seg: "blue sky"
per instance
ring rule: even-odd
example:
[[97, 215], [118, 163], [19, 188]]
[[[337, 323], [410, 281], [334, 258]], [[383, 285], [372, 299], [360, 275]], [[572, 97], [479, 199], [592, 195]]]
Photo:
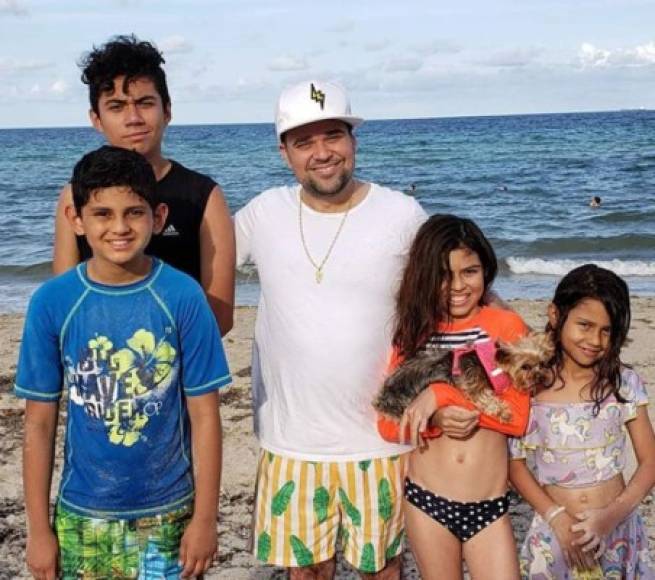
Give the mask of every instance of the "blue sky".
[[0, 0], [0, 127], [86, 126], [88, 103], [76, 63], [81, 54], [115, 34], [134, 33], [157, 44], [164, 53], [172, 98], [174, 123], [271, 122], [276, 98], [282, 86], [306, 78], [338, 79], [350, 89], [354, 112], [368, 118], [393, 118], [655, 108], [655, 3], [651, 0], [362, 0], [314, 2], [307, 0], [107, 0], [103, 2], [56, 0]]

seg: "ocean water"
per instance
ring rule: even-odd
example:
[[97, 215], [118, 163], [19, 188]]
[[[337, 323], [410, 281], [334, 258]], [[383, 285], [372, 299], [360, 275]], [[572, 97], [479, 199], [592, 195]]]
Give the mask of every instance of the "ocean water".
[[[575, 265], [591, 261], [604, 265], [626, 278], [634, 295], [655, 295], [655, 111], [628, 111], [624, 112], [377, 121], [366, 122], [358, 131], [357, 176], [408, 192], [414, 183], [413, 194], [430, 213], [455, 213], [475, 219], [492, 241], [502, 264], [496, 288], [503, 297], [550, 298], [558, 279]], [[90, 128], [0, 130], [0, 312], [21, 311], [34, 288], [49, 276], [52, 249], [53, 217], [58, 191], [69, 178], [75, 161], [85, 152], [102, 144], [102, 139]], [[165, 140], [164, 154], [209, 175], [221, 184], [233, 213], [261, 190], [293, 181], [293, 176], [279, 158], [272, 124], [171, 126]], [[256, 273], [251, 269], [238, 275], [237, 302], [243, 304], [255, 304], [258, 290]], [[588, 208], [588, 202], [594, 194], [602, 198], [601, 208]]]

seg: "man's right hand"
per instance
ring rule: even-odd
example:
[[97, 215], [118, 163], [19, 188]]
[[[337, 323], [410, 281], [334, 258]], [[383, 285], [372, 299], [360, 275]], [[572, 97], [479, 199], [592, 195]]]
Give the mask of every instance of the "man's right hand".
[[470, 436], [478, 427], [480, 412], [476, 410], [469, 410], [456, 406], [449, 406], [438, 409], [432, 417], [431, 422], [442, 430], [444, 434], [451, 438], [460, 439], [464, 439]]
[[47, 529], [40, 533], [29, 533], [27, 538], [26, 557], [27, 566], [35, 580], [56, 580], [58, 570], [58, 557], [59, 549], [57, 539], [52, 529]]

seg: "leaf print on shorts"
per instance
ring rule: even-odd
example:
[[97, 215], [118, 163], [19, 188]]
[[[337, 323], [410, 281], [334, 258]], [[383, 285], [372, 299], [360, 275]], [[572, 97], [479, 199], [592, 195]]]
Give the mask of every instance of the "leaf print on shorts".
[[345, 491], [340, 487], [338, 491], [340, 500], [344, 507], [346, 513], [351, 520], [354, 526], [361, 526], [361, 514], [359, 510], [351, 503]]
[[323, 523], [327, 519], [328, 513], [329, 500], [330, 500], [328, 491], [325, 487], [321, 486], [315, 489], [313, 500], [313, 507], [318, 524]]
[[264, 530], [259, 536], [257, 542], [257, 559], [264, 562], [267, 562], [271, 551], [271, 538], [269, 534]]
[[298, 566], [309, 566], [314, 564], [314, 558], [312, 553], [298, 537], [294, 535], [290, 535], [290, 541], [293, 553], [296, 559]]
[[274, 496], [271, 503], [272, 516], [280, 516], [285, 512], [295, 489], [295, 481], [290, 480], [283, 485]]
[[374, 547], [372, 543], [366, 543], [362, 551], [362, 556], [359, 569], [363, 572], [370, 573], [376, 573], [375, 551]]
[[381, 518], [386, 522], [388, 522], [392, 515], [393, 507], [390, 484], [388, 478], [382, 478], [378, 484], [378, 511]]
[[372, 462], [371, 460], [365, 460], [359, 462], [358, 465], [361, 470], [366, 472], [369, 468]]
[[404, 531], [400, 531], [393, 541], [388, 547], [385, 552], [385, 559], [388, 561], [394, 558], [398, 554], [401, 543], [404, 535]]
[[350, 535], [348, 529], [344, 527], [341, 527], [340, 530], [342, 546], [344, 546], [348, 544], [349, 539]]

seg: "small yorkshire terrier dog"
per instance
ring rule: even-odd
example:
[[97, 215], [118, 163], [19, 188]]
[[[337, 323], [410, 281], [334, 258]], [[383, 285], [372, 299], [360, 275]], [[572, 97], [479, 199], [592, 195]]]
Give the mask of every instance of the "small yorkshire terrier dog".
[[[374, 408], [383, 414], [397, 419], [401, 418], [407, 406], [429, 385], [436, 382], [444, 382], [456, 386], [485, 414], [496, 417], [500, 421], [506, 423], [512, 420], [511, 411], [505, 402], [496, 395], [491, 380], [472, 344], [466, 347], [472, 349], [459, 357], [459, 373], [453, 374], [455, 350], [447, 349], [427, 349], [401, 364], [386, 380], [381, 391], [373, 403]], [[517, 390], [530, 391], [546, 382], [550, 375], [548, 364], [554, 353], [553, 345], [548, 336], [542, 333], [533, 333], [512, 344], [498, 344], [495, 353], [495, 364], [500, 371], [504, 372]]]

